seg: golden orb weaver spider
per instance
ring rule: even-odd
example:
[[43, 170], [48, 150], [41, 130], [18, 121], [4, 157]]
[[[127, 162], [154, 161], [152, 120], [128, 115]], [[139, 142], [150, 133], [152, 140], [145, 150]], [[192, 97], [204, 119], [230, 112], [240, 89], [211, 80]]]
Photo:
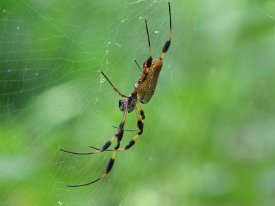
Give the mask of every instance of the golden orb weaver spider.
[[[66, 185], [69, 187], [80, 187], [89, 185], [94, 183], [105, 178], [109, 174], [113, 167], [117, 151], [126, 150], [130, 149], [135, 143], [143, 133], [144, 122], [145, 118], [145, 114], [140, 104], [140, 102], [144, 104], [148, 103], [151, 99], [155, 91], [159, 76], [163, 63], [162, 63], [166, 53], [170, 47], [172, 36], [172, 32], [171, 9], [170, 2], [168, 2], [169, 13], [170, 27], [169, 34], [169, 38], [166, 42], [162, 50], [161, 56], [157, 59], [152, 59], [152, 51], [147, 23], [146, 19], [145, 22], [148, 41], [149, 51], [149, 55], [148, 59], [144, 62], [142, 70], [138, 81], [135, 85], [134, 90], [129, 97], [123, 94], [116, 88], [105, 74], [101, 72], [104, 77], [109, 83], [117, 94], [124, 99], [119, 100], [119, 108], [123, 113], [123, 118], [118, 128], [118, 132], [108, 141], [103, 145], [101, 149], [95, 147], [89, 146], [93, 149], [98, 150], [95, 152], [84, 152], [86, 153], [67, 151], [69, 150], [60, 149], [61, 151], [73, 154], [80, 155], [84, 155], [97, 154], [106, 151], [113, 151], [112, 155], [103, 174], [95, 180], [84, 184], [74, 185]], [[137, 120], [137, 129], [133, 130], [138, 132], [134, 138], [124, 147], [119, 147], [123, 136], [125, 130], [124, 127], [126, 120], [127, 114], [133, 111], [135, 109]], [[108, 149], [115, 140], [117, 140], [116, 145], [113, 150]]]

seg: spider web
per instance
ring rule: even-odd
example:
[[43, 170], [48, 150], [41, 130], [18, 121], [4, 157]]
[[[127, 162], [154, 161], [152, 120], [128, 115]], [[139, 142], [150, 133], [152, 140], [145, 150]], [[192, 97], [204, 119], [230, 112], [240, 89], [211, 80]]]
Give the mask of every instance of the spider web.
[[[1, 1], [0, 38], [0, 137], [0, 205], [151, 205], [177, 205], [179, 201], [190, 205], [221, 205], [227, 201], [232, 204], [244, 201], [251, 191], [239, 195], [238, 181], [240, 168], [229, 164], [248, 158], [258, 166], [273, 155], [273, 125], [274, 100], [264, 92], [267, 86], [260, 84], [258, 97], [248, 95], [262, 79], [273, 89], [274, 64], [272, 55], [275, 51], [269, 44], [274, 41], [274, 3], [268, 0], [263, 3], [240, 1], [217, 1], [196, 3], [177, 1], [172, 1], [172, 16], [174, 35], [172, 45], [165, 60], [156, 93], [151, 102], [143, 106], [146, 116], [144, 134], [131, 150], [118, 153], [115, 165], [109, 176], [96, 184], [81, 188], [66, 188], [66, 184], [79, 184], [89, 182], [97, 178], [103, 173], [111, 153], [105, 153], [93, 156], [77, 156], [60, 152], [59, 148], [82, 152], [92, 151], [89, 146], [101, 147], [117, 130], [111, 127], [120, 124], [123, 115], [118, 108], [118, 96], [99, 73], [103, 70], [121, 92], [127, 94], [131, 93], [140, 73], [133, 60], [137, 60], [141, 66], [148, 52], [144, 20], [147, 18], [154, 57], [158, 57], [167, 38], [169, 25], [167, 1], [146, 1], [142, 0], [124, 1], [54, 1], [25, 0], [23, 1]], [[274, 167], [267, 165], [256, 171], [257, 180], [246, 179], [259, 188], [258, 202], [263, 198], [267, 203], [273, 199], [266, 193], [275, 191], [274, 182], [267, 181], [274, 178]], [[247, 106], [238, 104], [246, 94], [247, 99], [262, 104], [261, 108], [253, 106], [242, 113], [239, 108]], [[130, 113], [127, 118], [126, 128], [134, 128], [136, 124], [135, 114]], [[125, 131], [123, 146], [136, 134]], [[245, 136], [243, 143], [247, 150], [238, 147], [241, 135]], [[232, 115], [229, 110], [240, 112], [239, 116]], [[265, 66], [262, 73], [257, 73], [262, 64]], [[241, 58], [235, 52], [235, 48], [240, 51]], [[256, 137], [261, 134], [261, 143]], [[232, 130], [230, 125], [240, 129]], [[248, 123], [247, 119], [255, 120]]]
[[[109, 1], [92, 2], [88, 1], [73, 2], [59, 1], [20, 1], [2, 3], [1, 24], [1, 92], [1, 119], [4, 137], [9, 138], [4, 140], [1, 164], [4, 169], [1, 180], [4, 184], [3, 192], [4, 204], [13, 205], [42, 205], [41, 198], [45, 205], [100, 205], [109, 203], [119, 205], [122, 200], [133, 193], [132, 185], [126, 182], [139, 182], [147, 168], [144, 161], [152, 161], [152, 154], [154, 150], [150, 146], [146, 146], [146, 142], [129, 155], [122, 153], [118, 155], [114, 172], [98, 185], [86, 188], [76, 189], [65, 188], [65, 184], [76, 184], [88, 182], [100, 176], [105, 169], [110, 153], [102, 154], [94, 157], [88, 156], [84, 157], [61, 153], [58, 149], [63, 148], [76, 151], [90, 151], [89, 145], [100, 147], [116, 132], [111, 125], [118, 125], [121, 120], [121, 114], [117, 108], [118, 97], [101, 76], [99, 71], [104, 71], [121, 90], [125, 94], [132, 92], [134, 84], [140, 72], [133, 62], [134, 58], [142, 65], [143, 61], [147, 56], [147, 45], [144, 24], [144, 17], [148, 18], [154, 44], [159, 46], [155, 48], [159, 53], [168, 35], [168, 11], [164, 18], [155, 18], [161, 12], [167, 11], [167, 2], [163, 6], [157, 1], [145, 3], [141, 1], [135, 1], [110, 3]], [[126, 126], [135, 127], [136, 120], [134, 115], [129, 115]], [[133, 137], [134, 133], [129, 132], [125, 137], [124, 145]], [[117, 185], [115, 189], [107, 185]], [[148, 124], [148, 133], [151, 125]], [[130, 169], [135, 166], [135, 170]]]

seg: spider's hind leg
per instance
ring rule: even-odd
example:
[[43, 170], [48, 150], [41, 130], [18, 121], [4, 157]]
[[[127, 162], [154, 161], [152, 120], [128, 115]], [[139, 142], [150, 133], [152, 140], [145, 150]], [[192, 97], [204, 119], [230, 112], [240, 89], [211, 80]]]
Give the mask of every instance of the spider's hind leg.
[[108, 149], [117, 136], [118, 135], [119, 135], [118, 133], [115, 135], [108, 141], [103, 145], [101, 149], [95, 147], [89, 146], [92, 148], [98, 150], [95, 152], [77, 152], [66, 150], [61, 148], [59, 149], [60, 151], [76, 155], [85, 155], [98, 154], [105, 151], [114, 151], [112, 150], [108, 150]]
[[[144, 122], [145, 118], [145, 114], [142, 108], [141, 107], [139, 101], [137, 104], [139, 108], [140, 109], [135, 108], [137, 119], [138, 119], [137, 124], [137, 129], [129, 130], [132, 131], [138, 131], [137, 135], [132, 139], [130, 140], [126, 146], [118, 149], [119, 151], [126, 150], [130, 149], [136, 142], [142, 134], [143, 132]], [[90, 146], [91, 148], [96, 150], [98, 151], [101, 149], [94, 147]], [[104, 150], [107, 151], [115, 151], [113, 150]], [[123, 130], [126, 131], [126, 129]]]
[[[66, 185], [69, 187], [80, 187], [89, 185], [94, 183], [105, 178], [110, 172], [112, 170], [115, 160], [116, 154], [120, 146], [120, 143], [123, 137], [124, 131], [124, 127], [126, 119], [128, 112], [126, 109], [123, 114], [123, 118], [122, 122], [121, 122], [117, 133], [114, 137], [117, 139], [117, 143], [114, 149], [111, 157], [104, 172], [100, 177], [95, 180], [84, 184], [74, 185]], [[112, 136], [111, 140], [105, 143], [100, 151], [98, 151], [96, 152], [110, 151], [106, 149], [111, 145], [111, 144], [113, 140], [114, 140]]]
[[144, 126], [145, 114], [142, 108], [141, 107], [139, 101], [137, 104], [139, 108], [140, 109], [135, 108], [136, 114], [138, 120], [137, 122], [138, 132], [134, 138], [128, 142], [128, 144], [123, 148], [118, 149], [120, 150], [127, 150], [131, 148], [139, 138], [142, 135]]
[[[123, 119], [118, 128], [118, 132], [108, 141], [103, 145], [101, 149], [91, 146], [90, 147], [94, 149], [98, 150], [98, 152], [103, 152], [107, 150], [116, 138], [119, 140], [121, 140], [123, 136], [124, 132], [124, 127], [126, 119], [126, 117], [128, 113], [128, 112], [126, 109], [123, 114]], [[111, 151], [113, 151], [112, 149]]]
[[[120, 147], [120, 143], [123, 137], [124, 131], [124, 127], [126, 119], [126, 117], [128, 112], [129, 111], [125, 110], [123, 118], [123, 120], [120, 125], [118, 129], [118, 133], [116, 135], [117, 143], [113, 151], [111, 158], [110, 158], [104, 173], [98, 178], [98, 180], [102, 180], [103, 179], [109, 174], [113, 167], [115, 160], [116, 154], [118, 150]], [[106, 147], [105, 151], [107, 149]]]
[[[142, 135], [144, 126], [145, 114], [142, 108], [141, 107], [139, 101], [137, 104], [139, 108], [140, 109], [135, 108], [137, 119], [138, 119], [137, 124], [137, 129], [133, 129], [137, 131], [139, 131], [138, 132], [134, 138], [130, 140], [126, 146], [118, 149], [118, 151], [121, 151], [130, 149], [135, 143], [139, 138]], [[98, 151], [101, 150], [98, 148], [89, 146], [92, 148]], [[113, 150], [105, 150], [108, 151], [115, 151]], [[124, 131], [126, 131], [125, 129]]]

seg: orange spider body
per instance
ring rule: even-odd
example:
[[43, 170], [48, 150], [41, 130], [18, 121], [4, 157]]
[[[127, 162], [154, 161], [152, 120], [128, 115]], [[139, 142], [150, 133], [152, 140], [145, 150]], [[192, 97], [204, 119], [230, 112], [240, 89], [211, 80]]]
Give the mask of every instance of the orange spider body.
[[145, 62], [143, 68], [143, 69], [139, 79], [135, 86], [140, 102], [144, 104], [148, 103], [151, 99], [154, 94], [157, 84], [160, 72], [163, 64], [161, 59], [157, 59], [153, 60], [151, 65], [148, 69]]

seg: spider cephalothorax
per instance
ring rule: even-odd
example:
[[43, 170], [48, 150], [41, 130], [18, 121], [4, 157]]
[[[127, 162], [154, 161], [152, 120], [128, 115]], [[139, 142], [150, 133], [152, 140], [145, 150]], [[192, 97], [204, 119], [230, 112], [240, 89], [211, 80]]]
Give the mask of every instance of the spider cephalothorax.
[[133, 93], [132, 93], [130, 97], [122, 98], [124, 99], [119, 100], [119, 109], [122, 111], [128, 111], [128, 113], [132, 112], [135, 109], [137, 101], [137, 93], [135, 92]]
[[[143, 69], [131, 95], [127, 96], [121, 93], [111, 82], [106, 75], [102, 72], [102, 74], [112, 87], [116, 93], [118, 93], [123, 99], [119, 100], [119, 108], [123, 113], [123, 118], [121, 122], [117, 128], [118, 130], [116, 134], [100, 148], [90, 147], [98, 151], [92, 152], [88, 152], [84, 153], [68, 151], [69, 150], [60, 149], [61, 151], [74, 154], [81, 155], [85, 155], [96, 154], [107, 151], [112, 151], [112, 155], [103, 174], [100, 177], [93, 181], [85, 184], [75, 185], [68, 185], [68, 187], [79, 187], [89, 185], [94, 183], [105, 178], [110, 172], [114, 164], [116, 155], [118, 151], [127, 150], [131, 148], [139, 138], [142, 135], [143, 131], [145, 116], [143, 109], [141, 107], [140, 102], [144, 104], [148, 103], [151, 99], [154, 94], [157, 84], [159, 75], [162, 67], [165, 54], [168, 50], [170, 46], [172, 37], [172, 30], [171, 13], [170, 2], [168, 2], [169, 10], [170, 30], [169, 34], [169, 38], [163, 47], [161, 56], [157, 59], [152, 59], [152, 52], [148, 28], [146, 19], [145, 22], [147, 35], [149, 48], [149, 56], [143, 65]], [[127, 114], [133, 111], [134, 109], [136, 114], [137, 120], [137, 128], [132, 130], [128, 130], [124, 129], [125, 124], [126, 120]], [[120, 144], [123, 137], [124, 131], [136, 131], [137, 133], [124, 147], [120, 147]], [[116, 145], [113, 150], [108, 149], [115, 140], [117, 141]], [[140, 69], [142, 68], [137, 64]]]

